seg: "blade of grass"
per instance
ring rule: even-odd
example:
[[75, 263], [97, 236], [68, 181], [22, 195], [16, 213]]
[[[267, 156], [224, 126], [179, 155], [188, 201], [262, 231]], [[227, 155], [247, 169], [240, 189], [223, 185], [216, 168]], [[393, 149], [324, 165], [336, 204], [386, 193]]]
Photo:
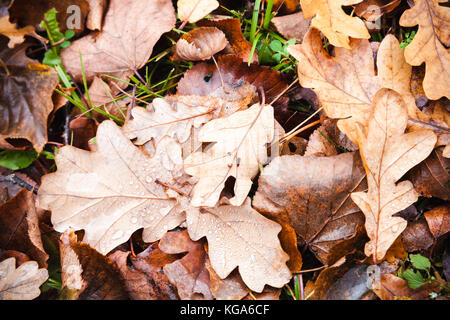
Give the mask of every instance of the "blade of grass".
[[253, 59], [254, 51], [255, 53], [256, 46], [260, 37], [261, 37], [262, 33], [259, 33], [256, 37], [254, 41], [253, 42], [250, 54], [248, 61], [248, 66], [250, 66]]
[[270, 21], [271, 21], [272, 17], [273, 0], [268, 0], [267, 3], [267, 7], [265, 13], [264, 21], [263, 26], [264, 29], [268, 29]]
[[254, 43], [258, 21], [259, 13], [261, 2], [261, 0], [256, 0], [254, 6], [251, 24], [250, 35], [250, 42], [253, 43]]

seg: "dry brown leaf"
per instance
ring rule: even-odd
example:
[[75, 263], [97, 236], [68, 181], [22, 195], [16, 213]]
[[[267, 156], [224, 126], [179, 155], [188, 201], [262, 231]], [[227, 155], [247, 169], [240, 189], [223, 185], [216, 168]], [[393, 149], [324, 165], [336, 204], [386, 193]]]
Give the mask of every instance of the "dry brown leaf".
[[221, 279], [214, 270], [211, 265], [208, 258], [206, 262], [206, 267], [208, 271], [210, 276], [209, 283], [211, 293], [215, 299], [220, 300], [240, 300], [248, 294], [249, 290], [244, 283], [236, 269], [229, 275], [225, 279]]
[[[252, 43], [248, 42], [242, 33], [240, 20], [228, 17], [224, 18], [220, 17], [221, 18], [207, 19], [202, 20], [197, 23], [198, 26], [215, 27], [221, 30], [225, 35], [228, 41], [227, 45], [225, 48], [225, 52], [236, 55], [240, 58], [247, 63], [251, 56]], [[256, 49], [250, 62], [258, 62], [258, 55]]]
[[16, 56], [6, 60], [1, 57], [6, 65], [0, 69], [0, 113], [2, 116], [0, 119], [0, 137], [3, 138], [28, 139], [39, 153], [47, 142], [47, 118], [53, 109], [52, 94], [58, 82], [58, 77], [56, 72], [51, 68], [36, 62], [30, 59], [25, 56], [25, 46], [21, 51], [16, 54]]
[[[213, 92], [218, 93], [219, 88], [223, 90], [219, 72], [221, 74], [227, 90], [233, 92], [242, 87], [247, 83], [251, 84], [256, 89], [262, 86], [265, 96], [267, 102], [272, 101], [286, 89], [288, 85], [282, 78], [280, 73], [266, 66], [255, 64], [249, 65], [243, 62], [241, 58], [233, 55], [219, 56], [217, 62], [219, 69], [214, 64], [202, 63], [197, 64], [192, 68], [186, 72], [178, 84], [177, 91], [178, 95], [191, 95], [210, 96]], [[212, 96], [226, 99], [221, 95], [216, 95]]]
[[311, 20], [309, 19], [305, 19], [302, 11], [289, 15], [277, 17], [274, 17], [271, 21], [275, 26], [279, 33], [287, 39], [294, 38], [301, 41], [309, 29], [310, 28]]
[[156, 145], [165, 136], [169, 136], [181, 143], [187, 142], [191, 134], [191, 128], [199, 128], [203, 123], [207, 122], [211, 119], [213, 108], [217, 107], [217, 99], [202, 99], [202, 97], [188, 96], [183, 98], [176, 96], [167, 96], [164, 98], [155, 98], [150, 106], [146, 108], [138, 107], [133, 108], [131, 112], [133, 119], [127, 120], [122, 128], [124, 135], [130, 139], [136, 139], [134, 143], [138, 145], [142, 145], [153, 139]]
[[368, 39], [370, 36], [362, 20], [357, 17], [352, 17], [346, 14], [342, 7], [356, 4], [362, 2], [362, 0], [300, 0], [304, 17], [307, 19], [314, 17], [311, 21], [311, 26], [320, 30], [328, 39], [331, 44], [338, 47], [344, 47], [350, 50], [350, 44], [349, 37]]
[[[163, 270], [163, 266], [173, 262], [178, 259], [176, 255], [170, 255], [163, 252], [159, 249], [157, 243], [148, 247], [146, 250], [135, 256], [129, 256], [130, 252], [116, 251], [108, 257], [118, 266], [124, 280], [124, 282], [131, 299], [136, 300], [174, 300], [178, 299], [176, 289], [169, 281]], [[127, 264], [128, 257], [131, 262], [131, 268]]]
[[170, 31], [175, 25], [175, 13], [170, 0], [111, 0], [104, 22], [103, 28], [100, 34], [93, 33], [73, 42], [69, 48], [62, 50], [61, 58], [67, 72], [73, 76], [75, 81], [82, 82], [82, 73], [80, 59], [80, 52], [82, 57], [86, 77], [89, 82], [97, 75], [106, 74], [125, 80], [138, 69], [145, 65], [152, 52], [154, 46], [163, 33]]
[[207, 255], [203, 248], [202, 242], [194, 242], [190, 239], [187, 231], [180, 232], [168, 232], [160, 240], [159, 246], [162, 251], [169, 254], [176, 254], [187, 253], [184, 257], [169, 264], [166, 264], [163, 268], [164, 272], [172, 283], [177, 287], [179, 295], [181, 299], [200, 300], [213, 300], [209, 287], [209, 273], [205, 266]]
[[37, 214], [35, 208], [33, 192], [22, 189], [18, 194], [11, 199], [0, 206], [0, 248], [4, 250], [16, 250], [28, 255], [32, 260], [36, 260], [40, 267], [46, 268], [48, 256], [43, 247]]
[[134, 231], [142, 227], [151, 231], [143, 240], [148, 241], [156, 241], [167, 231], [179, 225], [184, 219], [178, 208], [174, 208], [176, 201], [167, 195], [162, 186], [154, 181], [158, 180], [170, 185], [182, 172], [181, 149], [177, 143], [168, 137], [161, 141], [153, 158], [149, 158], [130, 142], [122, 133], [120, 128], [111, 121], [103, 121], [98, 128], [96, 141], [98, 152], [89, 152], [68, 146], [60, 149], [55, 159], [58, 170], [54, 173], [44, 176], [38, 194], [38, 206], [52, 211], [52, 220], [55, 230], [64, 232], [69, 226], [77, 230], [84, 229], [85, 235], [83, 240], [101, 253], [105, 254], [118, 245], [126, 241]]
[[123, 300], [128, 298], [123, 282], [123, 280], [118, 270], [109, 258], [101, 254], [87, 244], [77, 242], [77, 237], [72, 229], [67, 229], [62, 235], [60, 241], [61, 271], [62, 285], [63, 289], [62, 296], [63, 299], [73, 300], [77, 299], [82, 300]]
[[39, 269], [37, 262], [33, 261], [29, 261], [22, 264], [16, 269], [16, 265], [15, 258], [9, 258], [0, 263], [0, 300], [33, 300], [41, 294], [39, 287], [48, 279], [48, 271], [45, 269]]
[[183, 35], [177, 42], [175, 47], [176, 53], [173, 59], [175, 60], [196, 61], [207, 60], [211, 59], [213, 55], [221, 51], [226, 47], [228, 43], [224, 33], [216, 27], [199, 27]]
[[430, 231], [425, 219], [420, 219], [417, 221], [408, 222], [407, 226], [401, 235], [403, 245], [406, 251], [411, 252], [421, 250], [426, 250], [432, 245], [434, 241], [433, 236]]
[[412, 118], [420, 118], [425, 117], [416, 107], [414, 98], [410, 90], [411, 67], [404, 61], [403, 52], [399, 45], [398, 40], [390, 34], [384, 38], [379, 48], [377, 61], [378, 77], [375, 72], [372, 50], [368, 41], [352, 39], [350, 43], [352, 50], [341, 48], [335, 48], [335, 56], [330, 56], [323, 48], [319, 32], [313, 29], [306, 35], [302, 45], [290, 46], [287, 50], [299, 61], [298, 68], [300, 83], [303, 87], [314, 89], [325, 112], [330, 118], [345, 119], [338, 121], [338, 128], [347, 135], [353, 143], [357, 143], [356, 122], [366, 126], [375, 93], [382, 87], [392, 89], [400, 93], [408, 108], [408, 115]]
[[69, 125], [71, 141], [71, 145], [78, 148], [86, 150], [92, 150], [93, 146], [90, 140], [96, 136], [97, 128], [97, 122], [91, 118], [81, 117], [80, 118], [76, 118], [70, 121]]
[[382, 17], [383, 15], [392, 11], [400, 5], [401, 0], [365, 0], [355, 5], [355, 14], [359, 16], [364, 18], [369, 21], [375, 21]]
[[321, 127], [313, 132], [309, 138], [307, 146], [304, 155], [307, 156], [311, 155], [320, 156], [333, 156], [338, 154], [337, 150], [334, 144], [332, 143], [324, 136], [326, 133], [325, 129], [321, 125]]
[[[288, 13], [294, 12], [297, 8], [299, 4], [299, 1], [297, 0], [274, 0], [273, 3], [273, 8], [278, 12], [281, 8], [281, 11], [285, 11]], [[265, 1], [268, 2], [267, 0]]]
[[220, 278], [224, 279], [237, 267], [244, 283], [253, 291], [262, 292], [265, 285], [280, 288], [291, 279], [291, 274], [285, 262], [290, 258], [282, 249], [278, 237], [281, 227], [276, 223], [262, 216], [251, 207], [251, 202], [248, 197], [242, 206], [223, 205], [213, 208], [191, 208], [187, 210], [187, 225], [190, 237], [195, 241], [205, 236], [208, 242], [208, 252], [212, 267]]
[[215, 0], [178, 0], [177, 5], [179, 19], [182, 21], [187, 21], [190, 23], [194, 23], [198, 21], [203, 18], [214, 10], [219, 7], [219, 2]]
[[352, 194], [353, 201], [361, 208], [366, 218], [365, 227], [370, 240], [365, 247], [365, 253], [368, 257], [372, 255], [374, 260], [382, 260], [387, 251], [394, 241], [406, 227], [407, 223], [403, 218], [391, 216], [406, 208], [417, 200], [418, 195], [410, 181], [403, 181], [397, 184], [396, 183], [410, 168], [424, 160], [431, 152], [437, 139], [435, 134], [427, 129], [404, 134], [407, 123], [407, 107], [399, 94], [389, 89], [380, 89], [374, 97], [373, 109], [370, 115], [366, 136], [360, 130], [359, 147], [367, 174], [368, 184], [368, 192], [357, 192]]
[[346, 153], [337, 156], [329, 157], [318, 157], [284, 156], [274, 159], [263, 171], [258, 181], [258, 190], [254, 197], [253, 205], [256, 209], [267, 217], [276, 221], [283, 220], [287, 221], [283, 231], [295, 230], [301, 244], [309, 247], [323, 264], [331, 265], [339, 259], [355, 249], [363, 234], [363, 216], [358, 208], [350, 199], [350, 192], [366, 189], [364, 169], [357, 153]]
[[399, 22], [401, 26], [410, 27], [419, 26], [418, 31], [413, 40], [406, 48], [404, 53], [406, 61], [410, 64], [416, 66], [426, 63], [426, 71], [423, 86], [426, 96], [434, 101], [444, 96], [450, 99], [450, 90], [448, 84], [448, 80], [450, 77], [450, 52], [447, 48], [450, 44], [450, 8], [439, 5], [444, 0], [416, 0], [414, 7], [405, 11], [401, 17]]
[[380, 277], [380, 289], [375, 289], [374, 291], [381, 300], [429, 300], [430, 298], [429, 294], [433, 291], [438, 292], [440, 291], [440, 287], [438, 283], [434, 282], [429, 283], [423, 285], [416, 289], [411, 289], [408, 285], [407, 281], [400, 278], [392, 274], [382, 274]]
[[17, 44], [18, 44], [22, 43], [25, 39], [24, 37], [34, 31], [34, 27], [32, 26], [27, 26], [23, 28], [17, 28], [17, 24], [9, 22], [9, 15], [7, 15], [0, 18], [0, 34], [7, 36], [10, 40], [8, 44], [9, 47], [12, 48]]
[[201, 128], [198, 139], [202, 142], [216, 142], [206, 147], [204, 151], [198, 151], [189, 155], [184, 161], [184, 170], [189, 174], [200, 179], [193, 190], [191, 206], [215, 206], [228, 177], [232, 176], [236, 178], [234, 189], [235, 196], [230, 199], [231, 204], [238, 206], [244, 202], [252, 186], [252, 180], [258, 172], [261, 165], [265, 164], [268, 158], [266, 144], [272, 142], [274, 135], [274, 127], [273, 108], [269, 105], [262, 106], [256, 103], [247, 110], [237, 112], [225, 118], [212, 120]]
[[436, 197], [445, 200], [450, 200], [450, 185], [449, 187], [450, 176], [449, 172], [450, 168], [450, 159], [443, 157], [443, 147], [434, 150], [427, 159], [412, 169], [408, 174], [409, 179], [412, 181], [417, 192], [426, 197]]
[[104, 13], [104, 11], [107, 5], [107, 0], [88, 0], [88, 2], [90, 9], [88, 14], [86, 23], [86, 27], [91, 30], [100, 30], [101, 32]]
[[450, 205], [447, 203], [446, 205], [442, 205], [424, 213], [424, 215], [430, 230], [434, 238], [436, 239], [439, 237], [444, 235], [450, 231]]

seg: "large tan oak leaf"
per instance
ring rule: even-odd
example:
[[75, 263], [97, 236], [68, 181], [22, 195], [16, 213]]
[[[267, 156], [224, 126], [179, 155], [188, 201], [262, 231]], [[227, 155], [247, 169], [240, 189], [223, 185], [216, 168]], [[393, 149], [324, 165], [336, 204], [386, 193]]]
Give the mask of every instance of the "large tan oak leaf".
[[246, 110], [237, 112], [227, 117], [213, 120], [204, 125], [201, 129], [199, 135], [199, 142], [213, 142], [202, 151], [198, 151], [189, 155], [184, 162], [184, 168], [187, 173], [199, 179], [193, 190], [191, 205], [196, 206], [215, 206], [218, 199], [228, 177], [232, 176], [236, 178], [234, 189], [235, 196], [230, 199], [231, 204], [238, 206], [244, 202], [252, 185], [252, 179], [259, 172], [259, 167], [267, 161], [267, 153], [266, 144], [272, 142], [274, 135], [274, 112], [272, 106], [255, 104]]
[[314, 17], [311, 22], [311, 26], [320, 30], [328, 39], [331, 44], [338, 47], [344, 47], [350, 49], [350, 44], [349, 37], [368, 39], [370, 36], [363, 21], [357, 17], [352, 17], [346, 14], [341, 6], [348, 6], [362, 2], [362, 0], [301, 0], [300, 2], [302, 7], [304, 18], [307, 19]]
[[178, 14], [181, 21], [186, 21], [190, 23], [194, 23], [200, 20], [217, 8], [219, 7], [219, 2], [216, 0], [178, 0], [177, 4]]
[[145, 241], [156, 241], [167, 231], [179, 225], [185, 219], [175, 207], [176, 201], [168, 196], [161, 185], [156, 182], [158, 180], [170, 185], [174, 183], [173, 173], [177, 167], [170, 161], [175, 158], [181, 159], [181, 148], [169, 137], [159, 143], [153, 157], [149, 158], [125, 137], [118, 126], [111, 121], [104, 121], [98, 128], [96, 142], [98, 148], [96, 152], [89, 152], [69, 146], [60, 149], [55, 159], [58, 170], [54, 173], [44, 176], [38, 194], [38, 206], [52, 211], [52, 220], [55, 230], [63, 232], [69, 227], [86, 230], [83, 241], [89, 244], [99, 252], [105, 254], [118, 245], [124, 242], [139, 228], [145, 228], [144, 232], [151, 230], [145, 237]]
[[33, 300], [41, 294], [39, 287], [48, 279], [48, 271], [45, 269], [39, 269], [38, 265], [36, 261], [28, 261], [22, 264], [17, 269], [15, 258], [8, 258], [0, 263], [0, 300]]
[[280, 288], [290, 280], [291, 274], [285, 262], [290, 258], [282, 249], [277, 235], [281, 230], [281, 226], [261, 215], [251, 207], [251, 202], [248, 197], [243, 205], [238, 207], [229, 205], [223, 205], [213, 208], [192, 208], [187, 211], [187, 225], [189, 234], [192, 240], [196, 241], [203, 237], [207, 237], [208, 245], [208, 252], [212, 267], [220, 278], [224, 279], [237, 267], [244, 283], [252, 290], [256, 292], [262, 292], [266, 284], [275, 287]]
[[121, 79], [125, 79], [146, 63], [152, 52], [154, 46], [163, 33], [170, 31], [175, 25], [175, 13], [171, 0], [111, 0], [101, 33], [97, 35], [92, 33], [72, 43], [70, 47], [61, 52], [62, 62], [68, 72], [78, 81], [82, 79], [82, 72], [80, 58], [81, 54], [85, 72], [88, 81], [98, 74], [107, 74]]
[[380, 262], [389, 248], [406, 227], [407, 221], [400, 217], [392, 215], [409, 206], [417, 200], [418, 195], [410, 181], [403, 181], [397, 184], [396, 183], [407, 171], [425, 159], [432, 151], [437, 139], [436, 135], [430, 130], [419, 130], [405, 134], [407, 123], [407, 115], [406, 106], [400, 95], [391, 89], [380, 89], [374, 98], [374, 106], [369, 118], [367, 134], [360, 132], [359, 143], [360, 152], [366, 170], [368, 183], [368, 191], [351, 193], [352, 200], [362, 209], [366, 219], [365, 226], [370, 241], [365, 245], [365, 254]]
[[450, 8], [439, 5], [440, 2], [448, 2], [440, 0], [415, 0], [415, 4], [413, 8], [406, 10], [401, 17], [399, 22], [401, 26], [412, 27], [418, 25], [418, 30], [412, 42], [406, 48], [404, 53], [406, 61], [410, 64], [416, 66], [420, 65], [425, 62], [426, 66], [426, 72], [423, 84], [424, 91], [427, 97], [434, 100], [441, 98], [443, 95], [450, 99], [450, 88], [447, 81], [450, 77], [450, 52], [446, 47], [450, 46]]
[[197, 96], [193, 96], [185, 101], [177, 96], [167, 96], [167, 97], [154, 99], [150, 107], [145, 108], [137, 107], [132, 109], [131, 113], [133, 117], [131, 120], [127, 120], [122, 128], [125, 135], [130, 139], [136, 139], [135, 144], [142, 145], [153, 139], [157, 143], [166, 135], [171, 137], [182, 143], [186, 142], [191, 135], [191, 127], [198, 128], [204, 123], [210, 120], [213, 107], [208, 107], [207, 104], [214, 103], [216, 99], [209, 99]]
[[366, 124], [372, 108], [372, 103], [376, 92], [382, 87], [392, 89], [400, 93], [407, 106], [409, 118], [427, 120], [430, 118], [425, 115], [416, 107], [414, 98], [410, 90], [411, 66], [406, 63], [398, 41], [393, 35], [386, 36], [379, 48], [377, 56], [377, 62], [378, 76], [375, 72], [373, 54], [368, 40], [352, 39], [350, 43], [352, 50], [341, 48], [335, 48], [335, 56], [330, 56], [323, 48], [319, 32], [312, 28], [306, 35], [302, 44], [288, 47], [288, 51], [299, 61], [298, 72], [301, 85], [306, 88], [312, 88], [317, 95], [327, 115], [331, 118], [345, 119], [338, 121], [338, 128], [348, 136], [353, 142], [357, 143], [356, 123]]

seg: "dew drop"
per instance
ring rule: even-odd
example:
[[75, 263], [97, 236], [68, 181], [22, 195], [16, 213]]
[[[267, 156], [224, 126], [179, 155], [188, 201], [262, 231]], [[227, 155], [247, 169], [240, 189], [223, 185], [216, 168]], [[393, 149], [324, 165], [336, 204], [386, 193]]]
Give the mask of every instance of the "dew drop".
[[137, 217], [133, 217], [132, 219], [131, 217], [131, 222], [134, 224], [136, 224], [138, 221]]
[[255, 262], [255, 257], [252, 253], [250, 256], [250, 262], [253, 262], [251, 263]]
[[112, 237], [113, 240], [119, 239], [121, 236], [122, 238], [123, 232], [124, 231], [119, 230], [115, 232]]

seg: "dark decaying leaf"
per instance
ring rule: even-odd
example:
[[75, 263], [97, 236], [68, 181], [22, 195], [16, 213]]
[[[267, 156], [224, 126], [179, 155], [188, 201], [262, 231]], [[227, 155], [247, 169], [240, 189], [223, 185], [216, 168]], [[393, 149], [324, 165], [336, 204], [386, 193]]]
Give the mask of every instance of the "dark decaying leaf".
[[86, 150], [91, 150], [90, 140], [96, 136], [97, 125], [96, 121], [90, 118], [80, 117], [81, 118], [76, 118], [70, 121], [69, 127], [71, 134], [71, 145], [78, 148]]
[[[57, 17], [61, 31], [65, 31], [72, 26], [71, 21], [76, 25], [75, 31], [79, 32], [84, 30], [84, 25], [89, 9], [89, 3], [85, 0], [37, 0], [33, 1], [25, 0], [14, 0], [9, 10], [11, 20], [17, 22], [20, 26], [37, 25], [44, 19], [44, 14], [50, 9], [55, 8], [58, 12]], [[78, 17], [73, 16], [74, 11], [72, 5], [78, 6], [80, 16]], [[76, 23], [76, 22], [80, 21], [79, 28]]]
[[433, 243], [433, 237], [425, 220], [423, 218], [417, 221], [409, 222], [406, 228], [403, 232], [401, 236], [402, 236], [402, 241], [406, 251], [411, 252], [419, 250], [424, 250], [429, 248]]
[[421, 163], [413, 168], [409, 173], [409, 179], [413, 184], [416, 191], [427, 197], [436, 197], [445, 200], [450, 200], [450, 177], [449, 173], [450, 167], [450, 159], [446, 158], [442, 156], [443, 149], [442, 147], [436, 149]]
[[[274, 99], [288, 86], [283, 80], [280, 73], [266, 66], [261, 66], [253, 63], [249, 66], [236, 56], [232, 55], [220, 56], [217, 61], [224, 83], [233, 88], [238, 87], [244, 82], [248, 82], [257, 88], [262, 87], [265, 93], [266, 103], [270, 103]], [[177, 89], [178, 94], [183, 95], [195, 95], [206, 96], [222, 85], [217, 67], [213, 64], [203, 63], [199, 63], [185, 73], [183, 78], [179, 82]]]
[[322, 263], [330, 265], [345, 255], [354, 250], [362, 236], [364, 219], [360, 211], [350, 198], [351, 192], [366, 189], [365, 175], [362, 163], [357, 153], [346, 153], [331, 157], [319, 157], [283, 156], [275, 159], [265, 168], [258, 181], [258, 188], [253, 204], [256, 209], [267, 217], [276, 220], [287, 220], [290, 224], [284, 224], [285, 230], [294, 229], [301, 245], [307, 245]]
[[348, 263], [341, 266], [327, 268], [321, 271], [315, 282], [308, 281], [305, 288], [305, 296], [310, 296], [309, 300], [360, 300], [369, 290], [367, 285], [369, 280], [367, 270], [368, 265], [355, 265]]
[[[52, 94], [58, 82], [58, 77], [55, 71], [49, 67], [25, 58], [25, 62], [18, 64], [9, 64], [17, 61], [5, 61], [6, 67], [0, 69], [0, 113], [2, 116], [0, 119], [0, 138], [9, 138], [26, 139], [30, 141], [38, 152], [42, 150], [47, 141], [47, 117], [53, 109]], [[24, 50], [21, 54], [25, 57]]]
[[211, 294], [218, 300], [239, 300], [243, 298], [248, 294], [249, 290], [244, 283], [236, 269], [225, 279], [221, 279], [214, 270], [211, 265], [209, 259], [206, 262], [206, 267], [209, 273], [210, 277], [210, 282], [209, 282]]
[[169, 254], [177, 254], [186, 253], [185, 257], [164, 266], [163, 269], [169, 280], [173, 284], [177, 287], [179, 295], [181, 299], [201, 300], [208, 300], [213, 299], [209, 287], [209, 274], [205, 264], [207, 255], [203, 248], [203, 242], [194, 242], [190, 239], [187, 231], [181, 231], [177, 232], [168, 232], [160, 240], [159, 246], [162, 251]]
[[430, 230], [434, 238], [436, 239], [439, 237], [444, 235], [450, 231], [450, 206], [447, 202], [447, 204], [437, 207], [431, 210], [424, 213], [424, 215]]
[[123, 300], [129, 298], [124, 285], [122, 277], [119, 271], [109, 258], [101, 254], [87, 244], [78, 242], [75, 233], [69, 229], [61, 235], [60, 245], [60, 249], [62, 273], [63, 294], [63, 298], [69, 299], [90, 300]]
[[[129, 294], [131, 299], [138, 300], [173, 300], [178, 299], [176, 289], [169, 281], [163, 270], [163, 266], [173, 262], [178, 259], [177, 255], [170, 255], [163, 252], [159, 249], [157, 243], [153, 245], [149, 246], [146, 250], [135, 256], [130, 256], [130, 252], [116, 251], [108, 257], [116, 264], [124, 279], [126, 289]], [[126, 265], [128, 257], [131, 262], [131, 266]]]
[[23, 188], [17, 195], [5, 203], [0, 208], [0, 248], [4, 250], [15, 250], [26, 254], [33, 260], [37, 261], [40, 267], [47, 267], [47, 262], [48, 256], [44, 250], [41, 238], [41, 233], [39, 229], [39, 224], [34, 203], [33, 193]]

